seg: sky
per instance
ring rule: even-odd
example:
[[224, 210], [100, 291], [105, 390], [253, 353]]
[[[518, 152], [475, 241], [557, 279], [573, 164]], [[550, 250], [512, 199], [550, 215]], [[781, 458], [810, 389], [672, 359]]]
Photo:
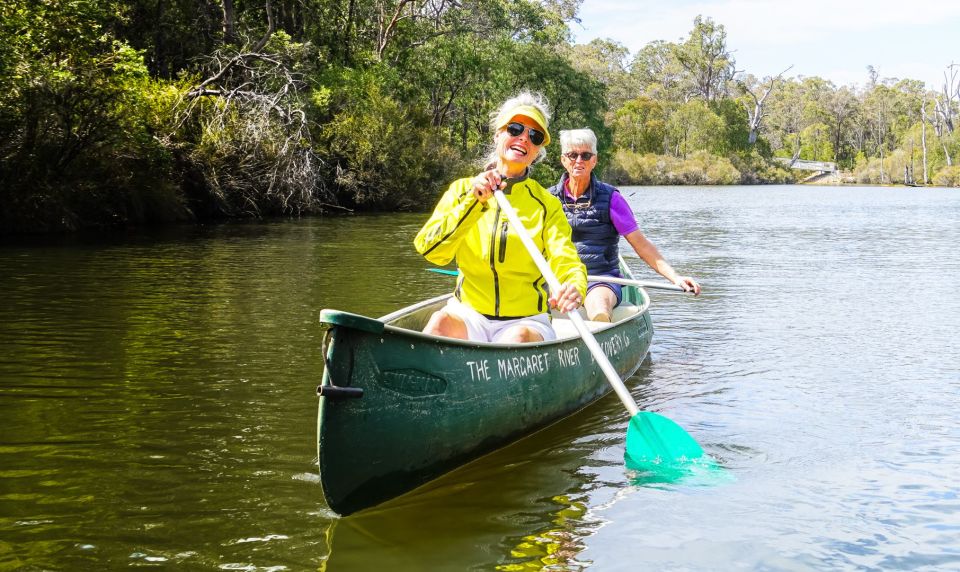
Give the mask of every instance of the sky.
[[583, 0], [578, 15], [582, 23], [571, 22], [570, 27], [578, 43], [586, 43], [595, 38], [610, 38], [626, 46], [632, 55], [649, 42], [657, 40], [679, 42], [687, 38], [697, 14], [709, 17], [726, 28], [728, 49], [732, 51], [737, 69], [761, 78], [776, 75], [793, 65], [784, 77], [817, 76], [833, 81], [836, 86], [864, 86], [868, 80], [867, 66], [871, 65], [878, 70], [880, 78], [918, 79], [926, 82], [928, 88], [940, 90], [947, 66], [952, 63], [960, 64], [960, 0], [804, 0], [800, 3], [781, 0]]

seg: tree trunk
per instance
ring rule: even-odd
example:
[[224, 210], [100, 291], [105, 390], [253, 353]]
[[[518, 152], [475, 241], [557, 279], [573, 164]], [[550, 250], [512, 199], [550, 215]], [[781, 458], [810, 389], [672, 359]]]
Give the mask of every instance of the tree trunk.
[[927, 119], [925, 110], [926, 106], [926, 98], [923, 99], [921, 110], [921, 139], [922, 149], [923, 171], [923, 184], [925, 185], [929, 183], [928, 174], [928, 164], [926, 138], [926, 123]]
[[884, 160], [883, 150], [882, 145], [879, 150], [880, 156], [880, 184], [883, 184], [885, 181], [885, 177], [883, 160]]
[[235, 21], [235, 12], [233, 0], [223, 0], [222, 4], [223, 20], [223, 40], [224, 44], [232, 44], [236, 42]]
[[154, 72], [158, 77], [169, 78], [166, 59], [164, 53], [164, 38], [162, 21], [163, 21], [164, 0], [158, 0], [155, 16], [154, 45]]
[[775, 87], [776, 82], [781, 76], [794, 66], [791, 65], [776, 76], [771, 79], [762, 96], [758, 98], [743, 82], [741, 87], [750, 95], [754, 102], [754, 106], [752, 111], [747, 107], [748, 118], [750, 131], [748, 137], [748, 143], [751, 145], [755, 144], [758, 137], [758, 133], [764, 114], [763, 107], [766, 99]]
[[354, 23], [356, 4], [356, 0], [349, 0], [347, 14], [347, 19], [344, 27], [343, 48], [343, 64], [350, 64], [351, 54], [351, 43]]

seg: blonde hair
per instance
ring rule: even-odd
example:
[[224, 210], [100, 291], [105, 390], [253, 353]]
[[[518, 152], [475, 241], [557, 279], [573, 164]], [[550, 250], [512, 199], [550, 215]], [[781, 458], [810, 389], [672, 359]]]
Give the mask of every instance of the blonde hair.
[[[523, 91], [507, 100], [495, 111], [490, 114], [490, 128], [494, 133], [494, 141], [488, 148], [487, 152], [481, 161], [481, 165], [486, 167], [497, 162], [499, 158], [495, 140], [496, 134], [499, 130], [498, 118], [512, 108], [524, 105], [533, 106], [542, 113], [546, 121], [549, 122], [551, 115], [549, 104], [544, 96], [535, 92]], [[536, 164], [545, 158], [547, 154], [545, 146], [541, 146], [537, 156], [531, 164]], [[547, 129], [546, 124], [542, 128]]]
[[560, 137], [561, 153], [565, 153], [575, 148], [580, 148], [589, 147], [590, 151], [595, 155], [597, 154], [597, 138], [592, 129], [586, 128], [581, 129], [565, 130], [560, 131]]

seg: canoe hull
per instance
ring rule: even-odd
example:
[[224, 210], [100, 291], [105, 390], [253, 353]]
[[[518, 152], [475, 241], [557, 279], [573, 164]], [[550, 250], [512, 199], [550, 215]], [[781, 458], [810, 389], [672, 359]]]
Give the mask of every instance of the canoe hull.
[[[456, 467], [572, 413], [606, 394], [611, 388], [586, 347], [579, 339], [549, 343], [510, 345], [454, 342], [387, 325], [381, 330], [340, 322], [329, 329], [323, 385], [363, 389], [361, 398], [320, 397], [318, 421], [318, 455], [322, 485], [328, 505], [339, 514], [349, 514], [400, 495]], [[594, 334], [622, 379], [634, 373], [648, 352], [653, 328], [644, 304], [644, 311]]]

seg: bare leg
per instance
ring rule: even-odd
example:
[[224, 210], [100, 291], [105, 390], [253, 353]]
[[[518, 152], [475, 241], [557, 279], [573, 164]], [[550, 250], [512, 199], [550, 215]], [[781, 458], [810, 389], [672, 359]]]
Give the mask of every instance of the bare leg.
[[590, 290], [586, 297], [584, 306], [587, 312], [588, 320], [602, 322], [610, 322], [613, 308], [616, 303], [616, 296], [612, 290], [604, 286], [599, 286]]
[[440, 310], [433, 313], [423, 331], [424, 333], [460, 339], [468, 339], [468, 332], [465, 323], [458, 317], [449, 313], [444, 310]]
[[537, 330], [524, 326], [515, 326], [505, 330], [504, 334], [496, 341], [506, 343], [522, 343], [542, 341], [543, 337]]

